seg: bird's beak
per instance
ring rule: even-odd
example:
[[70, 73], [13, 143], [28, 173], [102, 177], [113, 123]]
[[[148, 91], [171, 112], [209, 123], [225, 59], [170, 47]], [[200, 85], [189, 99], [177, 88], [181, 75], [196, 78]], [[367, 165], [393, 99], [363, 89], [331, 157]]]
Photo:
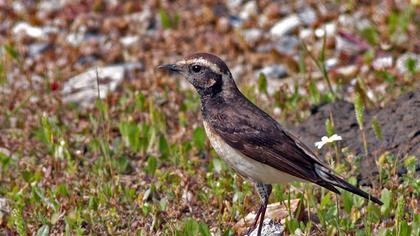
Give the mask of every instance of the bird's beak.
[[174, 64], [162, 64], [164, 65], [159, 65], [157, 68], [157, 69], [162, 70], [166, 70], [166, 71], [178, 73], [182, 71], [182, 70], [178, 65]]

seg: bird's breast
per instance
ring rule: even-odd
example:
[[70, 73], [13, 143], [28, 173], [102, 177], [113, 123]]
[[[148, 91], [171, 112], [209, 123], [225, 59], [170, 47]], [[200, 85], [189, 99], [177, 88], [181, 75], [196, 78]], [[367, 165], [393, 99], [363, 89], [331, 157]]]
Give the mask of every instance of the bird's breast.
[[216, 152], [227, 164], [241, 175], [241, 176], [252, 179], [254, 181], [267, 184], [273, 184], [277, 183], [284, 184], [297, 180], [297, 178], [285, 173], [278, 170], [272, 167], [257, 161], [240, 153], [240, 151], [232, 147], [223, 140], [217, 133], [213, 131], [209, 124], [205, 120], [203, 123], [207, 135], [213, 148], [214, 148]]

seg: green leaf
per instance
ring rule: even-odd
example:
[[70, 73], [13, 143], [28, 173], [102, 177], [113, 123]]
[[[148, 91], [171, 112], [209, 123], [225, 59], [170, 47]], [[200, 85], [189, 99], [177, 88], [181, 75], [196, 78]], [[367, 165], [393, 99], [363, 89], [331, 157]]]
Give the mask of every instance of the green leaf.
[[0, 152], [0, 163], [3, 170], [7, 170], [12, 160], [12, 158], [11, 158], [2, 152]]
[[385, 188], [384, 188], [381, 193], [381, 200], [384, 204], [381, 207], [381, 211], [383, 215], [387, 216], [389, 215], [391, 210], [392, 196], [392, 192]]
[[147, 159], [147, 163], [145, 168], [145, 172], [149, 175], [153, 176], [154, 175], [157, 168], [157, 159], [155, 157], [151, 156]]
[[164, 135], [161, 135], [159, 141], [159, 150], [161, 154], [161, 159], [167, 159], [170, 154], [170, 148], [166, 139]]
[[[406, 62], [406, 68], [413, 74], [415, 74], [417, 71], [417, 60], [413, 58], [408, 58]], [[1, 76], [1, 72], [0, 74]]]
[[26, 230], [26, 226], [24, 220], [22, 216], [22, 211], [20, 208], [17, 208], [13, 209], [10, 216], [13, 223], [16, 228], [15, 228], [19, 235], [21, 236], [25, 236], [27, 235]]
[[375, 27], [371, 26], [372, 27], [367, 27], [362, 30], [361, 35], [372, 45], [377, 45], [379, 39], [379, 35]]
[[378, 140], [383, 140], [383, 137], [381, 128], [378, 120], [376, 116], [375, 115], [372, 119], [372, 127], [374, 130], [375, 135]]
[[416, 169], [416, 166], [417, 160], [416, 156], [411, 156], [407, 157], [404, 161], [404, 167], [406, 167], [410, 172], [414, 173]]
[[36, 236], [48, 236], [49, 234], [49, 227], [48, 225], [44, 225], [42, 226], [38, 229], [38, 230], [36, 234]]
[[414, 213], [413, 221], [412, 226], [412, 235], [420, 235], [420, 214], [418, 213]]
[[69, 196], [69, 193], [68, 188], [66, 184], [60, 184], [56, 187], [55, 194], [59, 194], [63, 196]]
[[328, 137], [332, 136], [335, 132], [334, 130], [333, 123], [329, 117], [328, 120], [327, 118], [325, 122], [326, 132]]
[[216, 173], [220, 173], [223, 169], [223, 164], [221, 160], [217, 158], [214, 158], [212, 161], [213, 166], [214, 170]]
[[54, 212], [51, 216], [50, 222], [53, 226], [55, 224], [60, 220], [61, 216], [60, 217], [61, 213], [59, 212]]
[[6, 82], [6, 76], [4, 66], [1, 62], [0, 64], [0, 84], [3, 84], [1, 83]]
[[259, 92], [266, 94], [268, 93], [267, 90], [267, 79], [265, 74], [261, 72], [259, 75], [258, 82], [258, 88]]
[[193, 219], [188, 219], [184, 225], [183, 230], [183, 235], [188, 236], [190, 236], [197, 235], [199, 230], [199, 226], [198, 222]]
[[122, 137], [126, 146], [130, 148], [132, 152], [138, 152], [140, 149], [140, 129], [135, 123], [129, 122], [124, 122], [119, 124], [119, 130]]
[[208, 225], [204, 223], [199, 223], [199, 230], [202, 236], [211, 236], [211, 233]]
[[364, 114], [364, 105], [360, 94], [358, 93], [356, 93], [354, 105], [355, 107], [355, 112], [357, 121], [360, 129], [363, 130]]
[[4, 48], [9, 56], [16, 61], [20, 60], [19, 59], [19, 54], [15, 47], [11, 45], [6, 44], [5, 46], [4, 44]]
[[117, 170], [118, 168], [119, 173], [126, 173], [126, 172], [128, 169], [130, 165], [129, 164], [129, 160], [124, 156], [120, 156], [119, 158], [115, 160], [114, 165], [115, 163]]
[[389, 15], [388, 22], [388, 30], [390, 34], [393, 34], [395, 32], [398, 27], [398, 14], [397, 12], [393, 12]]
[[382, 77], [386, 82], [391, 84], [395, 83], [395, 82], [397, 79], [397, 77], [393, 75], [386, 71], [379, 71], [378, 73], [377, 71], [377, 76], [380, 77]]
[[200, 149], [204, 149], [205, 145], [205, 139], [206, 137], [204, 129], [200, 127], [197, 127], [193, 132], [193, 136], [192, 140], [194, 145]]
[[315, 104], [319, 104], [321, 100], [321, 95], [316, 85], [313, 81], [311, 81], [308, 88], [309, 90], [310, 97], [313, 103]]
[[407, 222], [403, 220], [403, 222], [402, 220], [400, 224], [399, 228], [400, 226], [399, 235], [402, 236], [410, 236], [411, 234], [412, 228], [409, 226]]
[[293, 218], [289, 220], [290, 219], [286, 218], [286, 226], [289, 232], [290, 232], [294, 233], [299, 227], [299, 221], [298, 223], [297, 219]]
[[136, 96], [135, 102], [137, 110], [138, 108], [139, 110], [140, 111], [144, 111], [146, 107], [146, 98], [142, 92], [139, 92]]
[[405, 211], [405, 201], [403, 196], [400, 196], [397, 201], [397, 205], [396, 214], [395, 213], [396, 220], [400, 220], [403, 219]]
[[173, 28], [176, 24], [178, 20], [177, 21], [178, 16], [175, 17], [175, 20], [171, 19], [171, 17], [169, 15], [164, 9], [160, 9], [160, 17], [162, 25], [164, 29], [169, 29]]
[[230, 228], [228, 228], [224, 230], [223, 235], [224, 236], [234, 236], [235, 235], [232, 229]]
[[352, 198], [351, 193], [345, 191], [345, 192], [342, 193], [343, 197], [344, 209], [348, 214], [350, 214], [353, 207], [353, 196]]

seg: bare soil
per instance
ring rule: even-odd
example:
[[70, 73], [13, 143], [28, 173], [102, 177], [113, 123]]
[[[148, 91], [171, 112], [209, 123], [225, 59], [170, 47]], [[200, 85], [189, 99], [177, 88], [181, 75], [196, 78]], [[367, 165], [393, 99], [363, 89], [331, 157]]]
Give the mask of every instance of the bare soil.
[[[361, 167], [364, 170], [359, 177], [364, 180], [376, 175], [378, 172], [375, 162], [380, 155], [387, 151], [397, 156], [401, 161], [405, 156], [414, 155], [420, 158], [420, 90], [412, 92], [408, 92], [381, 108], [376, 108], [365, 111], [365, 121], [364, 126], [370, 155], [365, 157], [361, 134], [355, 116], [353, 104], [345, 101], [339, 101], [321, 106], [321, 107], [313, 109], [313, 114], [299, 126], [293, 129], [298, 136], [308, 145], [312, 145], [322, 137], [326, 135], [325, 125], [325, 121], [332, 115], [334, 122], [335, 132], [343, 138], [342, 146], [347, 146], [354, 154], [362, 156]], [[382, 141], [377, 138], [372, 127], [372, 120], [375, 115], [379, 123], [383, 137]], [[327, 149], [321, 149], [321, 155], [326, 153]], [[399, 171], [400, 175], [406, 171], [402, 168]], [[416, 170], [420, 171], [420, 165]]]

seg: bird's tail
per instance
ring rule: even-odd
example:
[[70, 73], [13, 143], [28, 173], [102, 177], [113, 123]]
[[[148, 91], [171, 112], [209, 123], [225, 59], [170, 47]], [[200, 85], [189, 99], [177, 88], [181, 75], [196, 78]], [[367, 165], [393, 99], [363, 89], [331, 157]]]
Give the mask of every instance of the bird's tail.
[[322, 166], [316, 164], [315, 166], [315, 170], [318, 175], [324, 182], [320, 184], [322, 186], [337, 193], [338, 191], [333, 187], [335, 186], [341, 188], [345, 190], [353, 193], [369, 200], [380, 205], [384, 204], [377, 198], [371, 195], [352, 185], [336, 175], [330, 170], [329, 169]]

